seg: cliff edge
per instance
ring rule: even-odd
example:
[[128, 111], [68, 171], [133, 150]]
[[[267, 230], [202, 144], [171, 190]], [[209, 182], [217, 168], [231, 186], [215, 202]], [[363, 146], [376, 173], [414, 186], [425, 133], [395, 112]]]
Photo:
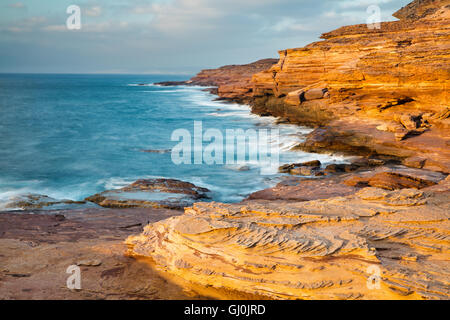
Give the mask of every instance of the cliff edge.
[[425, 168], [450, 173], [450, 101], [449, 97], [450, 71], [450, 0], [423, 1], [417, 0], [395, 13], [400, 21], [381, 23], [379, 29], [372, 29], [367, 25], [346, 26], [322, 35], [323, 40], [301, 48], [288, 49], [280, 51], [280, 61], [269, 69], [254, 75], [252, 79], [254, 96], [253, 109], [256, 113], [269, 113], [275, 116], [286, 118], [295, 123], [322, 127], [312, 133], [307, 141], [300, 147], [308, 151], [346, 151], [353, 153], [392, 155], [401, 158], [419, 157], [423, 159]]

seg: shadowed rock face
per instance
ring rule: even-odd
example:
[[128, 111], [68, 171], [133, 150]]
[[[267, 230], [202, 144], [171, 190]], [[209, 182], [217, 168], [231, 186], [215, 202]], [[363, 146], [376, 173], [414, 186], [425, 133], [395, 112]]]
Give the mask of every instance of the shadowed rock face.
[[[152, 257], [158, 266], [170, 273], [191, 282], [213, 287], [229, 289], [281, 299], [450, 299], [448, 283], [450, 272], [448, 261], [450, 250], [450, 228], [449, 179], [427, 190], [407, 189], [392, 191], [375, 188], [362, 188], [350, 195], [319, 200], [296, 202], [283, 200], [275, 201], [252, 200], [241, 204], [197, 203], [183, 215], [146, 226], [142, 235], [127, 238], [131, 255]], [[381, 272], [380, 289], [371, 289], [366, 285], [372, 273], [371, 267]]]
[[182, 209], [186, 206], [192, 205], [192, 203], [200, 199], [207, 199], [209, 190], [205, 188], [198, 187], [190, 183], [172, 179], [147, 179], [145, 180], [139, 180], [127, 186], [117, 190], [111, 190], [100, 193], [87, 198], [86, 201], [93, 202], [103, 207], [112, 208], [134, 208], [138, 207], [157, 208]]

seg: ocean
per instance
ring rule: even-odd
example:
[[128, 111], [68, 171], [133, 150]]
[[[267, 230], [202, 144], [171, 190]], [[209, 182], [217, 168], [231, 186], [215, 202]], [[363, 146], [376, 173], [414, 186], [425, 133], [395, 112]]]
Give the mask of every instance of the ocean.
[[[281, 138], [278, 144], [281, 164], [319, 159], [325, 164], [345, 160], [341, 157], [290, 151], [291, 147], [302, 141], [312, 129], [286, 124], [276, 124], [273, 117], [261, 117], [251, 114], [248, 106], [215, 101], [215, 96], [198, 87], [163, 87], [152, 85], [156, 82], [172, 80], [186, 80], [187, 76], [161, 75], [102, 75], [0, 74], [0, 206], [15, 196], [31, 193], [45, 195], [58, 199], [82, 200], [86, 197], [105, 190], [120, 188], [138, 179], [159, 177], [183, 180], [211, 190], [212, 201], [235, 202], [243, 199], [252, 192], [273, 186], [280, 181], [281, 174], [261, 175], [260, 164], [253, 162], [244, 167], [221, 164], [176, 164], [172, 161], [171, 153], [162, 151], [171, 149], [179, 143], [170, 139], [172, 134], [177, 128], [193, 131], [194, 121], [201, 121], [204, 129], [213, 128], [223, 132], [227, 129], [279, 129]], [[144, 152], [150, 150], [160, 150], [160, 152]]]

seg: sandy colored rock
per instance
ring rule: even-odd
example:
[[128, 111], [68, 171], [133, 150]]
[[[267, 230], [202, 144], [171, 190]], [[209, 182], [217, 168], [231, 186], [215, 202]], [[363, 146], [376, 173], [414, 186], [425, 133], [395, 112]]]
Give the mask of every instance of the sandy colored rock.
[[[252, 79], [254, 96], [252, 104], [254, 112], [289, 118], [290, 122], [321, 127], [309, 136], [303, 146], [306, 151], [339, 151], [364, 154], [379, 154], [403, 157], [419, 156], [428, 159], [434, 169], [449, 173], [450, 153], [449, 99], [450, 65], [448, 54], [450, 47], [450, 2], [446, 0], [426, 1], [416, 0], [395, 14], [400, 20], [381, 24], [381, 28], [371, 30], [364, 24], [343, 27], [322, 35], [322, 40], [300, 48], [281, 50], [279, 62], [268, 70], [255, 74]], [[320, 98], [322, 90], [327, 90], [327, 99]], [[312, 99], [305, 99], [309, 92], [314, 93]]]
[[[152, 257], [157, 265], [173, 275], [189, 282], [261, 295], [277, 299], [450, 299], [448, 283], [450, 272], [448, 262], [450, 251], [450, 205], [448, 201], [450, 189], [440, 192], [427, 192], [411, 189], [392, 191], [375, 188], [365, 188], [351, 195], [319, 200], [296, 202], [251, 200], [241, 204], [197, 203], [183, 215], [148, 225], [141, 235], [128, 238], [127, 243], [132, 255]], [[366, 286], [373, 267], [379, 268], [381, 276], [381, 289], [373, 290]]]

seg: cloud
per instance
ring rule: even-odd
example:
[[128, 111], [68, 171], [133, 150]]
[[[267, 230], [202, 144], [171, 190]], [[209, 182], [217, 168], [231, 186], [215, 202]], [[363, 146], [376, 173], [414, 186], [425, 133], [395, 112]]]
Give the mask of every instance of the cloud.
[[305, 25], [301, 23], [297, 20], [293, 18], [289, 17], [285, 17], [280, 20], [280, 21], [269, 27], [266, 27], [262, 29], [265, 30], [270, 30], [278, 32], [293, 31], [306, 31], [310, 30], [310, 26]]
[[18, 3], [9, 4], [8, 7], [13, 8], [21, 9], [26, 7], [25, 4], [24, 4], [21, 2], [16, 2]]
[[0, 51], [3, 55], [0, 61], [0, 72], [19, 70], [26, 72], [92, 72], [96, 70], [119, 70], [132, 73], [150, 72], [155, 69], [160, 73], [196, 73], [199, 69], [216, 67], [224, 64], [247, 63], [261, 58], [276, 57], [278, 50], [303, 46], [319, 39], [320, 34], [348, 24], [365, 23], [367, 4], [378, 4], [382, 8], [382, 20], [388, 19], [392, 13], [411, 0], [213, 0], [79, 0], [78, 4], [82, 9], [82, 30], [68, 31], [64, 25], [68, 16], [65, 9], [70, 0], [38, 1], [22, 0], [28, 10], [0, 10]]
[[351, 8], [366, 8], [372, 5], [381, 5], [391, 3], [395, 1], [396, 0], [346, 0], [342, 1], [339, 1], [338, 4], [339, 7], [344, 9]]
[[92, 7], [85, 9], [84, 12], [87, 15], [93, 17], [97, 17], [101, 15], [103, 10], [101, 6], [92, 6]]
[[46, 31], [54, 32], [55, 31], [57, 32], [66, 31], [67, 29], [66, 25], [49, 25], [41, 28], [41, 30]]

